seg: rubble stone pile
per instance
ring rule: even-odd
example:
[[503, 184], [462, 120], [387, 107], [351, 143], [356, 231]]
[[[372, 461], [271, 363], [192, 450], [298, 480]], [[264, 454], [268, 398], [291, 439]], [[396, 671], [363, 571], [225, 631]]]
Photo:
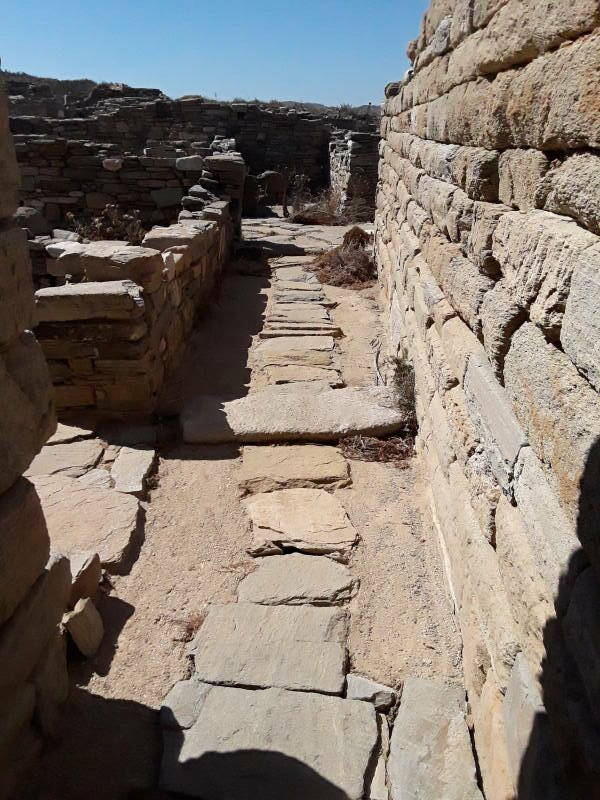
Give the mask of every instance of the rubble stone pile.
[[379, 152], [378, 153], [379, 136], [373, 133], [350, 131], [342, 133], [330, 142], [330, 178], [332, 190], [339, 199], [338, 212], [342, 218], [348, 218], [355, 222], [372, 221], [375, 208], [375, 197], [378, 174]]

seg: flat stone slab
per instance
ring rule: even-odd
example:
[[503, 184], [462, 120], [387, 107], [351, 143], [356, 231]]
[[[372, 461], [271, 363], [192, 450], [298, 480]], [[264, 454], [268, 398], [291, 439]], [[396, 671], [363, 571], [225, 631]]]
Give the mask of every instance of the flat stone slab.
[[404, 423], [404, 414], [399, 410], [396, 394], [386, 387], [351, 388], [333, 389], [308, 395], [304, 392], [289, 392], [275, 396], [269, 388], [232, 401], [225, 401], [217, 397], [201, 396], [190, 402], [181, 415], [184, 441], [188, 443], [220, 443], [234, 441], [253, 443], [302, 440], [309, 441], [338, 441], [340, 437], [349, 434], [383, 435], [398, 431]]
[[242, 465], [238, 474], [238, 484], [243, 491], [248, 493], [267, 492], [285, 488], [310, 488], [321, 487], [338, 488], [349, 485], [350, 480], [348, 463], [335, 447], [312, 445], [286, 446], [245, 446]]
[[388, 763], [388, 776], [391, 800], [404, 800], [408, 798], [443, 798], [447, 800], [483, 800], [477, 781], [469, 733], [465, 718], [465, 691], [463, 687], [417, 678], [408, 678], [404, 683], [401, 702], [392, 733]]
[[276, 321], [305, 323], [308, 322], [330, 322], [330, 315], [326, 308], [320, 304], [301, 304], [277, 303], [272, 305], [267, 314], [266, 322], [276, 322]]
[[296, 366], [291, 365], [289, 366], [273, 366], [265, 368], [264, 372], [269, 382], [276, 385], [300, 382], [317, 381], [327, 381], [331, 388], [339, 388], [344, 385], [340, 373], [336, 370], [321, 367], [305, 366], [300, 365]]
[[334, 363], [334, 351], [295, 350], [290, 352], [261, 354], [260, 358], [253, 357], [253, 363], [259, 367], [274, 366], [290, 366], [288, 365], [331, 367]]
[[345, 682], [346, 650], [345, 646], [347, 621], [345, 611], [335, 608], [317, 608], [309, 606], [284, 606], [270, 607], [249, 603], [236, 603], [212, 607], [190, 647], [195, 663], [195, 676], [203, 682], [232, 686], [263, 688], [277, 687], [303, 691], [315, 691], [327, 694], [341, 694]]
[[313, 292], [307, 291], [297, 291], [293, 290], [277, 291], [277, 289], [274, 296], [277, 303], [323, 303], [326, 299], [322, 292], [317, 291]]
[[322, 284], [316, 282], [312, 282], [293, 280], [281, 280], [277, 279], [275, 285], [276, 291], [287, 291], [308, 292], [310, 293], [318, 291], [322, 291]]
[[346, 696], [349, 698], [373, 703], [375, 707], [378, 711], [387, 712], [396, 701], [397, 693], [395, 689], [389, 687], [357, 674], [348, 674], [347, 679], [347, 687]]
[[264, 341], [255, 348], [255, 353], [258, 357], [267, 356], [274, 354], [287, 354], [300, 351], [304, 352], [307, 350], [328, 351], [333, 350], [335, 346], [335, 342], [333, 337], [322, 337], [317, 340], [313, 337], [307, 336], [290, 336], [281, 338], [276, 341]]
[[303, 489], [299, 488], [255, 495], [242, 501], [253, 525], [253, 541], [247, 552], [256, 556], [282, 553], [284, 549], [290, 548], [307, 553], [331, 555], [340, 560], [346, 560], [350, 550], [357, 540], [358, 536], [339, 500], [335, 496], [320, 489]]
[[116, 491], [132, 494], [142, 498], [145, 494], [147, 478], [151, 474], [156, 458], [155, 450], [151, 448], [134, 447], [122, 447], [119, 452], [111, 468], [111, 476]]
[[114, 485], [111, 479], [110, 472], [106, 469], [96, 468], [88, 471], [78, 478], [77, 479], [79, 483], [85, 486], [90, 486], [99, 488], [110, 489]]
[[58, 423], [56, 432], [47, 440], [46, 445], [51, 445], [68, 443], [83, 439], [89, 439], [94, 437], [94, 431], [74, 426], [66, 425], [62, 423]]
[[43, 475], [50, 475], [60, 473], [73, 478], [81, 476], [88, 470], [94, 467], [101, 457], [104, 450], [103, 444], [97, 439], [83, 439], [85, 440], [59, 443], [43, 447], [40, 453], [35, 458], [26, 472], [25, 477], [35, 477]]
[[132, 549], [139, 536], [142, 524], [138, 499], [109, 489], [86, 486], [79, 481], [62, 475], [32, 477], [32, 479], [40, 498], [50, 537], [52, 550], [67, 555], [74, 552], [90, 551], [98, 553], [103, 567], [113, 574], [124, 574], [128, 568]]
[[316, 276], [311, 273], [304, 270], [302, 266], [285, 266], [281, 267], [277, 267], [274, 271], [274, 274], [278, 281], [297, 281], [315, 284], [319, 283]]
[[272, 689], [259, 691], [213, 686], [208, 688], [198, 685], [195, 698], [190, 696], [189, 704], [196, 720], [188, 729], [163, 728], [164, 747], [160, 783], [164, 790], [209, 800], [238, 799], [259, 800], [362, 800], [366, 775], [378, 740], [375, 712], [369, 704], [323, 695]]
[[259, 339], [269, 339], [293, 336], [333, 336], [337, 338], [341, 337], [342, 333], [340, 329], [329, 325], [325, 328], [321, 328], [317, 326], [311, 328], [307, 326], [296, 328], [288, 326], [278, 328], [269, 326], [264, 328], [259, 334]]
[[358, 583], [352, 576], [347, 567], [330, 559], [298, 553], [292, 553], [288, 555], [268, 557], [260, 560], [258, 568], [241, 581], [238, 587], [238, 597], [240, 601], [265, 605], [339, 605], [351, 599], [356, 592]]

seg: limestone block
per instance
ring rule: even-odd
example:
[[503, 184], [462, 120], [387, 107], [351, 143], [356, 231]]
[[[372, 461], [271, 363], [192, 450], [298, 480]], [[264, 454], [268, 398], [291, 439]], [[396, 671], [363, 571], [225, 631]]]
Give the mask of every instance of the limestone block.
[[93, 242], [84, 246], [80, 256], [80, 263], [88, 281], [110, 281], [129, 280], [141, 285], [149, 292], [154, 292], [160, 287], [164, 265], [162, 257], [158, 250], [145, 247], [132, 246], [109, 242]]
[[205, 159], [198, 155], [193, 155], [189, 156], [184, 156], [176, 159], [175, 166], [177, 170], [188, 172], [188, 171], [197, 172], [201, 172], [204, 166]]
[[78, 441], [70, 442], [44, 447], [25, 473], [26, 477], [34, 477], [61, 473], [69, 477], [79, 477], [96, 465], [100, 459], [104, 450], [102, 443], [97, 439], [86, 439]]
[[306, 555], [299, 553], [291, 553], [286, 555], [264, 558], [257, 561], [257, 569], [242, 580], [238, 587], [238, 597], [241, 602], [258, 603], [262, 605], [337, 605], [347, 601], [353, 597], [358, 587], [358, 581], [351, 576], [348, 568], [329, 559]]
[[194, 660], [196, 677], [201, 681], [230, 686], [270, 688], [285, 688], [302, 691], [315, 691], [327, 694], [341, 694], [345, 679], [345, 665], [346, 613], [340, 609], [305, 606], [278, 606], [272, 607], [249, 603], [237, 603], [212, 607], [190, 647]]
[[[516, 415], [527, 434], [533, 449], [548, 471], [548, 478], [570, 520], [574, 521], [577, 515], [580, 495], [580, 482], [584, 477], [587, 459], [594, 456], [593, 448], [600, 434], [600, 397], [578, 373], [568, 357], [546, 341], [540, 331], [527, 322], [513, 335], [510, 349], [505, 360], [505, 384]], [[592, 547], [591, 558], [598, 547], [593, 540], [583, 542], [585, 548]]]
[[[0, 222], [0, 345], [4, 346], [16, 337], [21, 331], [31, 328], [33, 317], [33, 287], [30, 263], [25, 232], [12, 222]], [[2, 152], [0, 148], [0, 166], [1, 168]], [[2, 201], [2, 189], [0, 189], [0, 204]]]
[[504, 728], [503, 705], [503, 697], [490, 671], [487, 676], [480, 696], [473, 710], [473, 732], [485, 795], [488, 800], [508, 800], [514, 796], [515, 787], [513, 784], [506, 742], [506, 733]]
[[480, 272], [478, 268], [468, 259], [461, 255], [450, 259], [439, 276], [440, 285], [453, 308], [468, 325], [473, 332], [477, 334], [481, 328], [480, 309], [486, 293], [490, 291], [494, 285], [493, 280]]
[[258, 391], [238, 400], [226, 401], [216, 397], [198, 397], [183, 410], [182, 417], [184, 440], [190, 443], [202, 443], [232, 441], [257, 442], [275, 442], [301, 440], [316, 441], [337, 441], [342, 436], [353, 432], [374, 435], [397, 431], [404, 423], [404, 415], [398, 408], [396, 395], [389, 390], [378, 387], [338, 389], [312, 394], [290, 392], [274, 397], [272, 390]]
[[144, 314], [144, 302], [138, 286], [130, 281], [110, 281], [101, 283], [95, 282], [68, 285], [41, 289], [36, 292], [36, 318], [38, 322], [55, 322], [96, 319], [125, 320], [140, 317]]
[[[60, 475], [36, 477], [33, 481], [40, 496], [50, 536], [52, 550], [68, 554], [88, 551], [97, 552], [103, 567], [113, 574], [121, 574], [128, 569], [131, 551], [139, 537], [141, 526], [138, 500], [130, 496], [115, 491], [83, 486], [76, 480]], [[80, 510], [85, 506], [85, 514]]]
[[540, 151], [532, 149], [510, 149], [501, 153], [499, 161], [499, 200], [508, 206], [524, 211], [528, 211], [537, 207], [536, 197], [541, 182], [549, 166], [548, 158]]
[[387, 712], [395, 704], [398, 694], [395, 689], [384, 685], [358, 674], [347, 674], [346, 696], [350, 699], [359, 700], [372, 703], [378, 711]]
[[408, 678], [404, 683], [401, 704], [391, 736], [388, 772], [392, 800], [402, 800], [406, 797], [441, 798], [445, 800], [481, 800], [482, 795], [478, 789], [468, 729], [465, 718], [464, 688], [416, 678]]
[[500, 277], [500, 269], [493, 248], [494, 235], [499, 222], [510, 209], [505, 205], [488, 203], [474, 202], [472, 208], [467, 208], [467, 218], [459, 221], [459, 228], [463, 229], [462, 241], [468, 258], [484, 273], [495, 279]]
[[156, 452], [152, 448], [136, 446], [138, 447], [122, 447], [111, 468], [110, 474], [116, 491], [132, 494], [138, 497], [144, 497], [147, 491], [147, 481], [154, 467], [156, 460]]
[[271, 491], [284, 488], [309, 488], [313, 487], [332, 488], [339, 488], [350, 483], [348, 464], [339, 451], [334, 447], [309, 445], [289, 446], [282, 447], [256, 447], [248, 446], [244, 448], [243, 460], [238, 477], [238, 484], [243, 491], [251, 493]]
[[81, 654], [89, 658], [95, 655], [99, 648], [104, 635], [104, 628], [102, 620], [91, 598], [85, 598], [77, 601], [75, 608], [63, 616], [63, 624]]
[[163, 252], [175, 248], [174, 252], [181, 252], [181, 248], [189, 248], [192, 263], [197, 261], [207, 251], [212, 231], [216, 230], [216, 223], [202, 220], [188, 220], [166, 227], [154, 227], [143, 239], [142, 246]]
[[585, 250], [598, 242], [596, 237], [578, 227], [573, 221], [540, 211], [532, 211], [526, 214], [513, 212], [504, 215], [495, 231], [493, 249], [494, 255], [500, 264], [505, 284], [515, 303], [529, 309], [531, 319], [551, 338], [558, 339], [573, 272]]
[[0, 440], [0, 492], [5, 492], [27, 468], [45, 441], [55, 430], [56, 422], [47, 365], [33, 334], [25, 332], [0, 354]]
[[68, 603], [71, 585], [69, 562], [64, 556], [54, 556], [48, 563], [45, 571], [36, 582], [29, 593], [0, 632], [0, 658], [3, 666], [0, 676], [0, 689], [7, 689], [21, 683], [29, 677], [44, 652], [49, 641], [54, 633]]
[[560, 338], [562, 346], [578, 369], [583, 374], [596, 390], [600, 390], [600, 356], [597, 345], [600, 332], [600, 313], [596, 301], [599, 283], [600, 257], [600, 242], [583, 253], [576, 266], [572, 275], [570, 292], [566, 304]]
[[518, 303], [514, 301], [512, 295], [505, 286], [503, 281], [500, 281], [486, 294], [482, 302], [480, 313], [482, 331], [485, 349], [499, 381], [502, 382], [504, 359], [510, 346], [510, 338], [515, 331], [526, 320], [526, 312]]
[[50, 545], [47, 529], [39, 499], [33, 486], [25, 479], [18, 479], [14, 485], [0, 496], [0, 529], [2, 533], [0, 540], [0, 624], [4, 623], [12, 614], [43, 571], [49, 555]]
[[44, 735], [52, 736], [56, 734], [61, 707], [68, 697], [70, 686], [67, 664], [66, 643], [64, 635], [57, 629], [54, 633], [31, 678], [36, 690], [36, 706], [35, 713], [36, 719]]
[[521, 449], [527, 442], [526, 436], [519, 423], [511, 406], [510, 399], [497, 381], [487, 359], [479, 358], [475, 355], [471, 355], [468, 361], [464, 379], [464, 389], [467, 406], [485, 447], [485, 451], [494, 475], [505, 492], [510, 493], [512, 489], [512, 478], [517, 458]]
[[590, 153], [578, 153], [560, 161], [551, 162], [549, 169], [539, 184], [535, 200], [538, 207], [557, 214], [571, 217], [584, 227], [596, 234], [600, 234], [600, 156]]
[[284, 548], [292, 548], [306, 553], [330, 555], [340, 560], [346, 560], [358, 536], [339, 500], [335, 496], [320, 489], [286, 489], [275, 492], [255, 495], [243, 501], [253, 525], [253, 541], [249, 551], [253, 555], [281, 554]]
[[337, 796], [349, 800], [362, 800], [366, 775], [378, 741], [376, 711], [368, 704], [319, 694], [271, 689], [260, 691], [214, 686], [205, 689], [199, 686], [196, 703], [190, 700], [195, 709], [196, 720], [188, 730], [164, 730], [164, 747], [160, 784], [164, 790], [198, 796], [199, 786], [206, 800], [216, 800], [221, 797], [251, 797], [259, 786], [263, 800], [278, 800], [285, 797], [289, 800], [323, 800]]

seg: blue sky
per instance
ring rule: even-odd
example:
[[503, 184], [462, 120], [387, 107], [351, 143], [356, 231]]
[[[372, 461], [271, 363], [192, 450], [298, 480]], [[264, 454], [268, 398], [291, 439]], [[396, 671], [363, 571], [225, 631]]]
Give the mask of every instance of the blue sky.
[[233, 96], [303, 100], [330, 104], [380, 102], [386, 82], [399, 79], [407, 66], [406, 42], [417, 34], [420, 17], [428, 4], [427, 0], [257, 0], [24, 0], [10, 4], [7, 0], [0, 28], [0, 55], [4, 69], [61, 78], [87, 77], [96, 80], [122, 81], [131, 85], [158, 87], [171, 97], [194, 93], [230, 100]]

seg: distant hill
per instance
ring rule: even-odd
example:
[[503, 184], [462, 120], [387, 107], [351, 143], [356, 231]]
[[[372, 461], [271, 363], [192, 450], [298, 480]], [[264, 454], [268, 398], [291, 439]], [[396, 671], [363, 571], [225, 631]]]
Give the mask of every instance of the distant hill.
[[269, 107], [282, 107], [291, 108], [303, 111], [330, 116], [340, 115], [359, 116], [370, 113], [374, 115], [380, 113], [381, 107], [375, 104], [370, 105], [366, 104], [358, 106], [354, 106], [345, 103], [338, 106], [330, 106], [323, 104], [311, 102], [287, 100], [279, 100], [275, 99], [268, 101], [260, 100], [257, 98], [252, 99], [234, 98], [233, 102], [246, 102]]
[[98, 84], [90, 79], [60, 79], [36, 76], [23, 72], [12, 72], [4, 70], [0, 70], [0, 79], [9, 82], [20, 82], [28, 84], [37, 85], [47, 84], [55, 95], [69, 94], [84, 97]]

